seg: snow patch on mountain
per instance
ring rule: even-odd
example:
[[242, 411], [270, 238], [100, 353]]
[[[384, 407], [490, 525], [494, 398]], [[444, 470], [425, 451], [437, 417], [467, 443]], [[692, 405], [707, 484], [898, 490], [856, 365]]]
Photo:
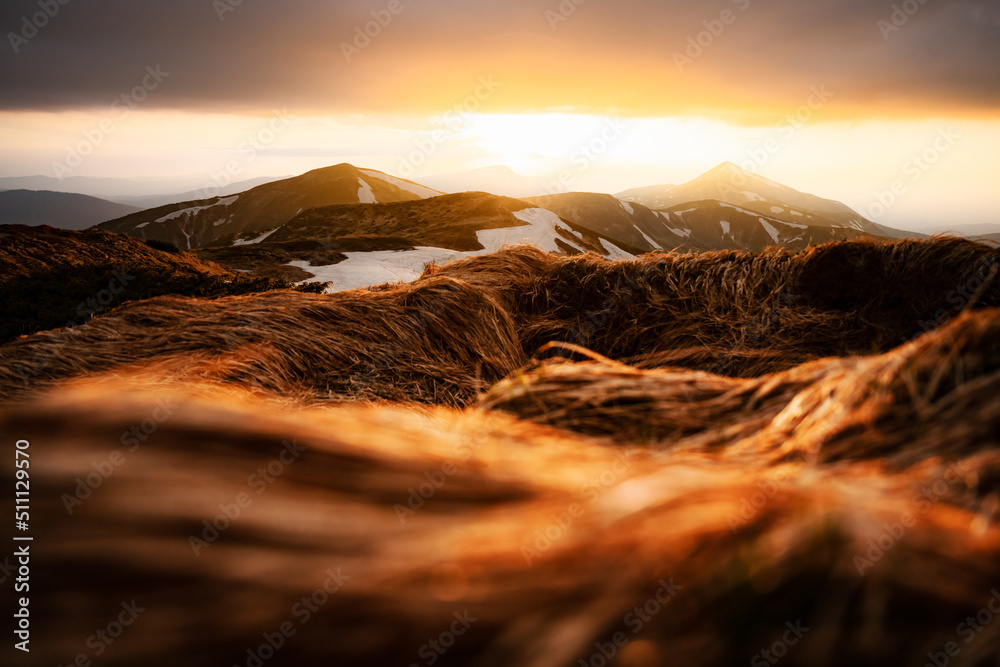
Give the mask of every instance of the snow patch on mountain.
[[[514, 217], [528, 224], [527, 225], [507, 228], [481, 230], [476, 232], [478, 241], [485, 248], [485, 252], [495, 252], [505, 245], [520, 243], [533, 243], [548, 252], [561, 252], [561, 248], [556, 244], [555, 239], [559, 237], [557, 229], [562, 227], [560, 218], [554, 213], [548, 210], [540, 208], [528, 208], [513, 213]], [[583, 253], [583, 249], [570, 245]]]
[[360, 169], [359, 171], [373, 178], [380, 179], [401, 189], [423, 198], [429, 198], [439, 196], [441, 193], [426, 187], [411, 183], [395, 177], [379, 172], [372, 170]]
[[775, 227], [770, 224], [763, 218], [759, 218], [760, 223], [767, 232], [771, 237], [776, 244], [779, 243], [779, 236], [778, 231]]
[[358, 191], [358, 199], [360, 203], [369, 204], [377, 203], [377, 200], [369, 184], [364, 180], [359, 178], [358, 180], [360, 187]]
[[635, 256], [619, 248], [612, 243], [601, 237], [599, 241], [608, 254], [608, 259], [613, 260], [624, 260], [635, 259]]
[[661, 248], [661, 246], [646, 234], [637, 226], [634, 225], [635, 228], [650, 245], [654, 248]]
[[729, 221], [720, 221], [720, 225], [722, 229], [723, 235], [731, 235], [731, 227]]
[[718, 206], [729, 208], [743, 213], [749, 215], [754, 216], [759, 215], [752, 211], [742, 208], [738, 206], [732, 205], [726, 203], [720, 202]]
[[784, 225], [799, 229], [808, 229], [808, 227], [809, 226], [800, 224], [787, 222], [785, 221], [777, 221]]
[[636, 214], [632, 206], [628, 203], [624, 201], [619, 200], [619, 202], [623, 208], [625, 210], [631, 215], [632, 215]]
[[166, 215], [154, 221], [157, 223], [162, 223], [188, 215], [192, 215], [199, 212], [213, 207], [215, 204], [207, 205], [207, 206], [193, 207], [176, 211]]
[[233, 246], [248, 245], [256, 244], [260, 243], [281, 228], [279, 227], [264, 233], [256, 238], [249, 240], [237, 240], [233, 242]]
[[[310, 266], [307, 261], [294, 261], [287, 264], [308, 272], [315, 276], [302, 282], [331, 282], [328, 293], [398, 281], [411, 282], [421, 275], [426, 265], [432, 262], [444, 262], [496, 252], [505, 245], [519, 243], [530, 243], [550, 252], [560, 252], [564, 250], [555, 243], [556, 238], [579, 251], [584, 252], [567, 240], [559, 231], [574, 233], [562, 226], [560, 217], [546, 209], [530, 208], [513, 213], [514, 217], [528, 224], [522, 226], [476, 231], [477, 237], [484, 250], [467, 252], [434, 247], [417, 247], [412, 250], [396, 251], [348, 252], [344, 261], [328, 266]], [[631, 259], [635, 257], [611, 243], [600, 239], [610, 259]], [[250, 241], [235, 242], [239, 245], [260, 242], [276, 229]]]
[[216, 201], [215, 203], [204, 206], [191, 207], [173, 212], [153, 221], [158, 223], [162, 223], [185, 216], [190, 215], [218, 206], [228, 206], [238, 200], [239, 194]]
[[303, 282], [330, 282], [327, 293], [359, 288], [391, 282], [411, 282], [420, 277], [426, 265], [435, 262], [444, 262], [467, 257], [470, 253], [439, 248], [419, 246], [411, 250], [399, 251], [345, 252], [347, 259], [337, 264], [325, 266], [311, 266], [307, 260], [291, 261], [288, 265], [296, 267], [313, 274], [313, 278], [308, 279]]

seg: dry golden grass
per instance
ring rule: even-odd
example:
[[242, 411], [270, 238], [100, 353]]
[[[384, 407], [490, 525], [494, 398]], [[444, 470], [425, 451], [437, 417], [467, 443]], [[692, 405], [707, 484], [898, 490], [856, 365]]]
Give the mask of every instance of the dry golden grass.
[[[992, 249], [955, 240], [822, 247], [800, 254], [653, 256], [616, 265], [591, 258], [552, 258], [524, 248], [437, 268], [415, 284], [329, 296], [280, 293], [210, 302], [162, 298], [121, 308], [76, 330], [35, 335], [0, 348], [0, 383], [9, 399], [0, 410], [0, 431], [31, 440], [35, 659], [62, 665], [88, 650], [86, 638], [115, 619], [121, 602], [134, 600], [145, 610], [99, 658], [103, 665], [240, 665], [286, 622], [294, 632], [264, 665], [522, 665], [607, 665], [769, 665], [760, 651], [780, 651], [782, 665], [921, 665], [956, 643], [949, 665], [989, 665], [1000, 652], [1000, 621], [989, 607], [1000, 581], [1000, 324]], [[902, 346], [955, 288], [980, 283], [943, 326]], [[79, 484], [108, 462], [116, 449], [124, 459], [82, 502], [73, 502]], [[343, 584], [304, 619], [300, 602], [322, 586], [339, 571]], [[250, 501], [212, 541], [204, 522], [216, 521], [244, 493]], [[261, 488], [260, 477], [288, 446], [305, 447]], [[26, 384], [17, 368], [49, 353], [49, 364]], [[788, 622], [809, 628], [800, 641], [778, 648]], [[464, 612], [476, 620], [459, 635], [441, 637]], [[530, 360], [542, 343], [567, 342]], [[129, 435], [153, 427], [137, 445]], [[559, 349], [584, 361], [551, 357]]]

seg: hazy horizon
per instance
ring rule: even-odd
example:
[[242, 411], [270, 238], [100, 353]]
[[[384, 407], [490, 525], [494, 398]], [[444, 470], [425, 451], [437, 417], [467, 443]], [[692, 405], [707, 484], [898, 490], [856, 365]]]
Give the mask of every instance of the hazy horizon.
[[[206, 197], [213, 192], [213, 186], [231, 183], [290, 178], [314, 169], [332, 166], [340, 161], [322, 162], [316, 159], [302, 161], [300, 170], [281, 173], [244, 173], [225, 182], [226, 169], [203, 173], [180, 173], [162, 176], [140, 176], [114, 173], [96, 176], [72, 175], [77, 178], [130, 182], [135, 184], [134, 189], [127, 191], [102, 191], [97, 185], [82, 194], [99, 197], [137, 197], [175, 194], [203, 190]], [[390, 175], [419, 182], [423, 179], [463, 175], [467, 173], [496, 168], [507, 168], [516, 176], [535, 181], [548, 188], [545, 192], [580, 191], [614, 195], [633, 189], [669, 185], [677, 185], [693, 180], [721, 163], [715, 163], [699, 171], [690, 172], [687, 176], [680, 175], [680, 169], [676, 168], [662, 170], [679, 176], [671, 181], [662, 179], [648, 182], [630, 181], [626, 177], [612, 175], [609, 181], [623, 184], [622, 187], [602, 186], [600, 176], [588, 178], [589, 187], [565, 189], [559, 179], [559, 172], [535, 173], [517, 171], [508, 164], [493, 162], [458, 170], [423, 171], [418, 175], [403, 176], [390, 169], [373, 167], [370, 163], [343, 161], [361, 168], [376, 168]], [[982, 217], [949, 222], [932, 214], [907, 215], [901, 199], [895, 216], [890, 209], [876, 221], [908, 231], [928, 233], [969, 226], [1000, 226], [1000, 220], [985, 210]], [[800, 180], [795, 173], [790, 173], [788, 178], [768, 176], [747, 168], [747, 170], [803, 192], [842, 202], [861, 213], [864, 207], [845, 198], [841, 199], [824, 190], [821, 184], [814, 188], [795, 185]], [[0, 174], [0, 178], [16, 178], [53, 177], [49, 174], [41, 173], [27, 174]], [[869, 207], [879, 204], [875, 196], [865, 201]], [[504, 183], [496, 183], [497, 194], [503, 194]], [[66, 191], [76, 191], [68, 181]], [[656, 170], [650, 170], [649, 174], [655, 176]]]

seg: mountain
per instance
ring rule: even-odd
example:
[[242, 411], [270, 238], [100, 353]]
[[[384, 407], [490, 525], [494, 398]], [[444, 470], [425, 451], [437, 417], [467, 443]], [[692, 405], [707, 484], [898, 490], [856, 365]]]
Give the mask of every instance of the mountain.
[[836, 227], [820, 224], [814, 216], [804, 213], [798, 222], [790, 221], [780, 214], [763, 215], [753, 210], [713, 200], [683, 203], [656, 213], [663, 217], [672, 230], [684, 236], [690, 249], [700, 248], [716, 250], [739, 249], [757, 252], [771, 246], [780, 246], [792, 251], [797, 251], [827, 242], [865, 237], [883, 238], [854, 228]]
[[[103, 223], [101, 228], [199, 250], [200, 256], [237, 271], [292, 281], [329, 282], [332, 291], [417, 279], [427, 265], [496, 251], [505, 244], [530, 243], [548, 251], [572, 255], [589, 252], [611, 259], [626, 259], [657, 250], [696, 252], [716, 250], [761, 250], [772, 245], [797, 250], [832, 241], [867, 237], [886, 239], [892, 231], [867, 221], [840, 203], [801, 193], [742, 171], [727, 163], [685, 185], [632, 191], [620, 195], [652, 202], [658, 210], [606, 194], [576, 192], [519, 199], [477, 191], [443, 195], [439, 191], [378, 172], [343, 164], [256, 187], [241, 193], [159, 207]], [[476, 171], [504, 176], [514, 173], [505, 168]]]
[[868, 220], [844, 204], [795, 190], [742, 169], [727, 161], [691, 181], [680, 185], [663, 185], [634, 189], [619, 193], [617, 198], [644, 205], [655, 210], [665, 210], [693, 202], [712, 200], [749, 210], [764, 215], [773, 216], [790, 223], [853, 229], [884, 238], [906, 238], [920, 235], [883, 226]]
[[305, 280], [330, 282], [332, 291], [417, 279], [428, 263], [461, 259], [493, 252], [508, 244], [531, 243], [547, 251], [572, 255], [588, 252], [611, 258], [632, 258], [632, 254], [607, 239], [553, 213], [524, 201], [480, 192], [470, 192], [397, 203], [338, 205], [309, 209], [273, 231], [253, 241], [229, 247], [212, 247], [199, 250], [201, 256], [231, 268], [291, 279], [304, 279], [289, 272], [287, 266], [305, 273]]
[[444, 193], [454, 193], [480, 191], [498, 195], [519, 198], [537, 196], [547, 193], [544, 180], [521, 175], [506, 166], [498, 165], [462, 172], [432, 176], [421, 178], [421, 182]]
[[636, 255], [659, 249], [697, 252], [736, 249], [756, 251], [775, 245], [797, 250], [827, 242], [873, 235], [855, 229], [830, 227], [809, 213], [786, 220], [787, 215], [775, 214], [764, 215], [755, 211], [713, 200], [685, 203], [654, 212], [642, 204], [625, 202], [612, 196], [589, 193], [567, 193], [526, 199], [532, 203], [552, 211], [581, 228], [591, 231]]
[[28, 189], [33, 190], [47, 190], [88, 195], [128, 204], [130, 202], [120, 202], [119, 198], [132, 196], [137, 197], [185, 191], [200, 186], [205, 180], [203, 176], [167, 180], [83, 177], [73, 176], [60, 179], [48, 176], [37, 175], [22, 177], [0, 177], [0, 190]]
[[596, 237], [595, 241], [606, 239], [633, 254], [639, 254], [661, 249], [703, 250], [708, 249], [691, 243], [689, 232], [671, 228], [669, 217], [661, 215], [640, 204], [633, 204], [619, 200], [611, 195], [573, 192], [529, 198], [525, 201], [551, 211]]
[[110, 218], [129, 214], [140, 209], [85, 195], [51, 191], [11, 190], [0, 192], [0, 224], [50, 225], [57, 228], [78, 230], [87, 228]]
[[261, 185], [241, 193], [161, 206], [103, 223], [98, 227], [108, 230], [171, 243], [182, 248], [196, 248], [250, 241], [276, 229], [304, 210], [336, 204], [412, 201], [441, 194], [426, 187], [372, 170], [359, 169], [349, 164], [340, 165], [314, 170], [300, 176]]

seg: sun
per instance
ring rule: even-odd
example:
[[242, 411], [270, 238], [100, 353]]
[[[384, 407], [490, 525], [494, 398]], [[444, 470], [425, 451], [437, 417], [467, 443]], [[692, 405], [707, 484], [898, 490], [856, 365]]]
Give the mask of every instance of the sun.
[[613, 168], [617, 165], [644, 164], [654, 167], [658, 164], [689, 165], [691, 170], [702, 169], [741, 154], [743, 130], [727, 123], [705, 118], [666, 117], [662, 118], [630, 118], [607, 115], [560, 113], [532, 114], [482, 114], [470, 116], [464, 128], [463, 138], [486, 153], [486, 157], [518, 171], [538, 172], [569, 168]]
[[549, 166], [571, 160], [574, 155], [595, 152], [589, 147], [597, 140], [603, 143], [603, 152], [609, 151], [615, 140], [621, 137], [624, 125], [615, 119], [592, 115], [560, 113], [542, 113], [538, 114], [485, 114], [472, 116], [466, 125], [466, 138], [495, 159], [516, 170], [531, 170], [540, 166]]

